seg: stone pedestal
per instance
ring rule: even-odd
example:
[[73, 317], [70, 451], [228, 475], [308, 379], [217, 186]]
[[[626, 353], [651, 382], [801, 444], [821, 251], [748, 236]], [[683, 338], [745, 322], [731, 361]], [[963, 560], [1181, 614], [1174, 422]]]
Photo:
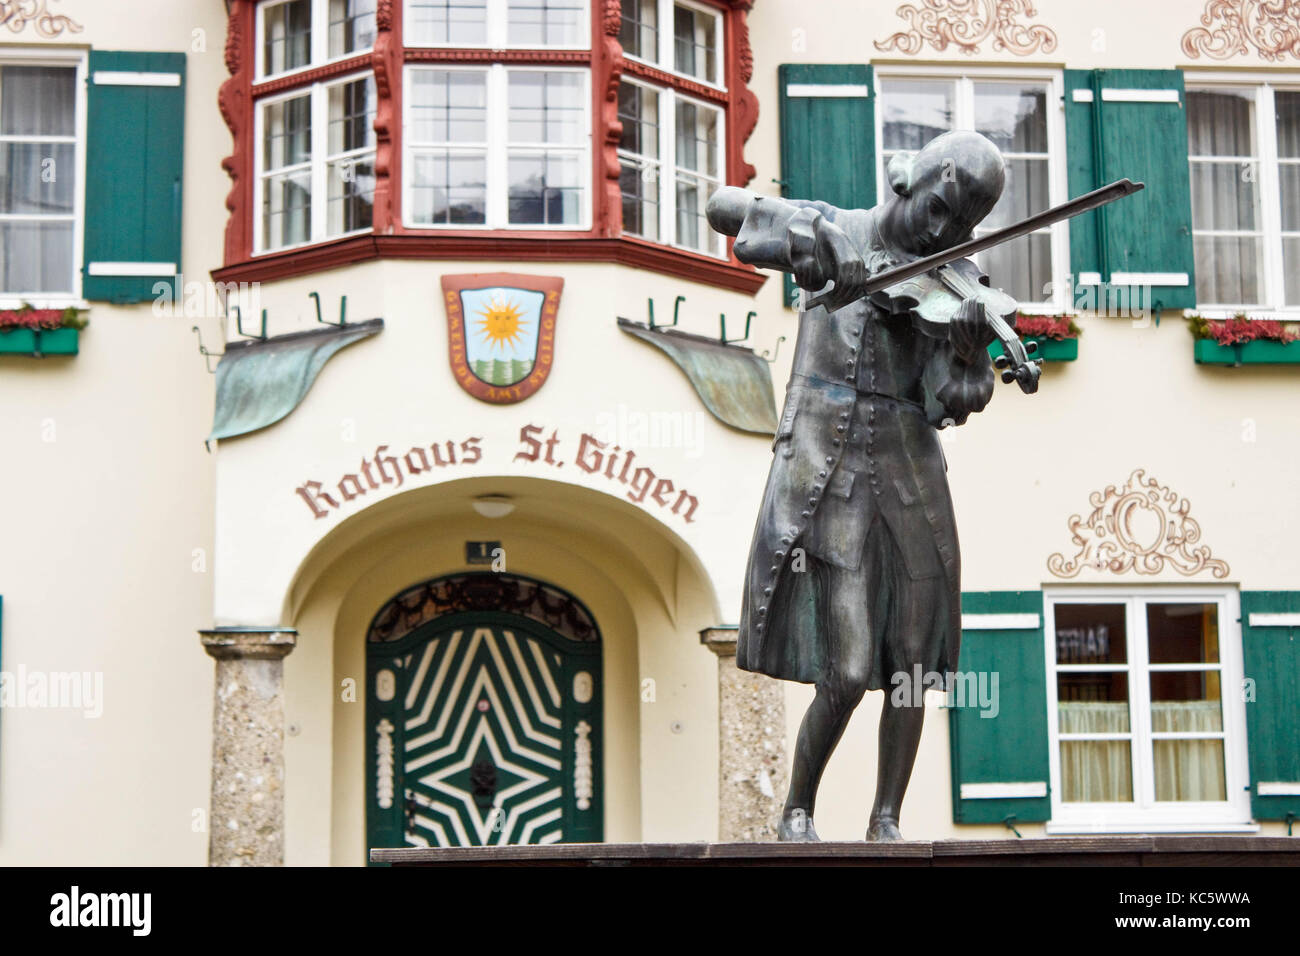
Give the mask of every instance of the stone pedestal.
[[776, 827], [788, 787], [786, 750], [784, 692], [781, 682], [764, 675], [740, 670], [736, 664], [736, 628], [709, 628], [700, 632], [701, 642], [718, 655], [719, 710], [719, 843], [776, 841]]
[[284, 740], [283, 659], [296, 645], [296, 631], [291, 629], [242, 627], [199, 631], [204, 648], [216, 661], [213, 733], [209, 866], [276, 866], [284, 863]]

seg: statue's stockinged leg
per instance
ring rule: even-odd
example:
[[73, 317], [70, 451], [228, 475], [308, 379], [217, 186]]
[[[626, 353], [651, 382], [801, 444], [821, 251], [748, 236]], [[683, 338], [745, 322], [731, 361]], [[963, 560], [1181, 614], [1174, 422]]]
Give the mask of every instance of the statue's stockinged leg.
[[886, 842], [902, 840], [899, 825], [900, 808], [912, 771], [919, 744], [925, 711], [924, 706], [916, 705], [910, 700], [898, 705], [891, 699], [892, 695], [886, 692], [879, 727], [879, 753], [876, 795], [866, 840]]
[[829, 684], [818, 685], [816, 697], [807, 710], [801, 725], [792, 766], [791, 783], [778, 831], [780, 840], [805, 842], [818, 840], [812, 821], [817, 790], [825, 767], [864, 692], [861, 688], [846, 689]]

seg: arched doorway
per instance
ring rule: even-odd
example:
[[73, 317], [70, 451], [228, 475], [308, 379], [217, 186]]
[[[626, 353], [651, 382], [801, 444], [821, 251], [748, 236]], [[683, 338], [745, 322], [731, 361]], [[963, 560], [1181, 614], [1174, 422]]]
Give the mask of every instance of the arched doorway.
[[395, 595], [375, 616], [366, 635], [366, 807], [368, 844], [373, 847], [438, 845], [442, 846], [602, 841], [603, 833], [601, 725], [602, 649], [600, 631], [588, 609], [568, 592], [531, 578], [503, 573], [467, 573], [427, 581]]

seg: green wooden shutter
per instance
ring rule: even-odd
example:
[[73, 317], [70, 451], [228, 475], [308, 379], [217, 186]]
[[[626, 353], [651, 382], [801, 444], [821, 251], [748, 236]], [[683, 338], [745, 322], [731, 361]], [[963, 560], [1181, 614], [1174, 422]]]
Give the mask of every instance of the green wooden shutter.
[[[876, 205], [876, 151], [873, 101], [871, 95], [872, 67], [864, 65], [782, 64], [779, 68], [782, 196], [787, 198], [820, 200], [844, 209], [865, 209]], [[795, 288], [792, 277], [785, 275], [785, 305], [793, 305]]]
[[181, 53], [91, 52], [89, 58], [83, 295], [86, 299], [128, 303], [157, 299], [153, 286], [160, 281], [174, 282], [181, 265], [183, 140], [186, 55]]
[[1291, 813], [1300, 818], [1300, 687], [1296, 686], [1300, 669], [1300, 591], [1242, 591], [1241, 602], [1244, 672], [1246, 679], [1246, 704], [1252, 813], [1256, 820], [1283, 820]]
[[1040, 822], [1050, 819], [1048, 735], [1042, 592], [1038, 591], [963, 592], [962, 599], [963, 625], [959, 675], [984, 675], [991, 691], [993, 674], [997, 674], [996, 716], [981, 716], [994, 710], [981, 708], [966, 695], [965, 706], [954, 706], [949, 710], [954, 823], [1001, 823], [1011, 816], [1018, 822]]
[[1103, 291], [1096, 301], [1104, 304], [1107, 287], [1151, 286], [1152, 303], [1166, 310], [1195, 307], [1195, 285], [1184, 83], [1181, 70], [1065, 70], [1065, 87], [1069, 191], [1072, 197], [1124, 177], [1145, 183], [1145, 190], [1110, 207], [1092, 212], [1071, 221], [1071, 261], [1077, 288], [1098, 287]]

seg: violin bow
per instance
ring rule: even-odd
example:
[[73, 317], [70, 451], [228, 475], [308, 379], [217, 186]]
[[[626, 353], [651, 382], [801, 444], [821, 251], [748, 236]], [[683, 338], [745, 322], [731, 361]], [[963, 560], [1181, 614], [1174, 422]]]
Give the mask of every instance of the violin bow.
[[1124, 178], [979, 238], [972, 239], [943, 251], [880, 272], [870, 277], [858, 293], [844, 301], [837, 301], [833, 279], [827, 287], [808, 299], [805, 310], [826, 304], [828, 312], [834, 312], [856, 300], [956, 260], [969, 257], [979, 252], [1036, 231], [1054, 223], [1072, 218], [1142, 190], [1145, 184]]

